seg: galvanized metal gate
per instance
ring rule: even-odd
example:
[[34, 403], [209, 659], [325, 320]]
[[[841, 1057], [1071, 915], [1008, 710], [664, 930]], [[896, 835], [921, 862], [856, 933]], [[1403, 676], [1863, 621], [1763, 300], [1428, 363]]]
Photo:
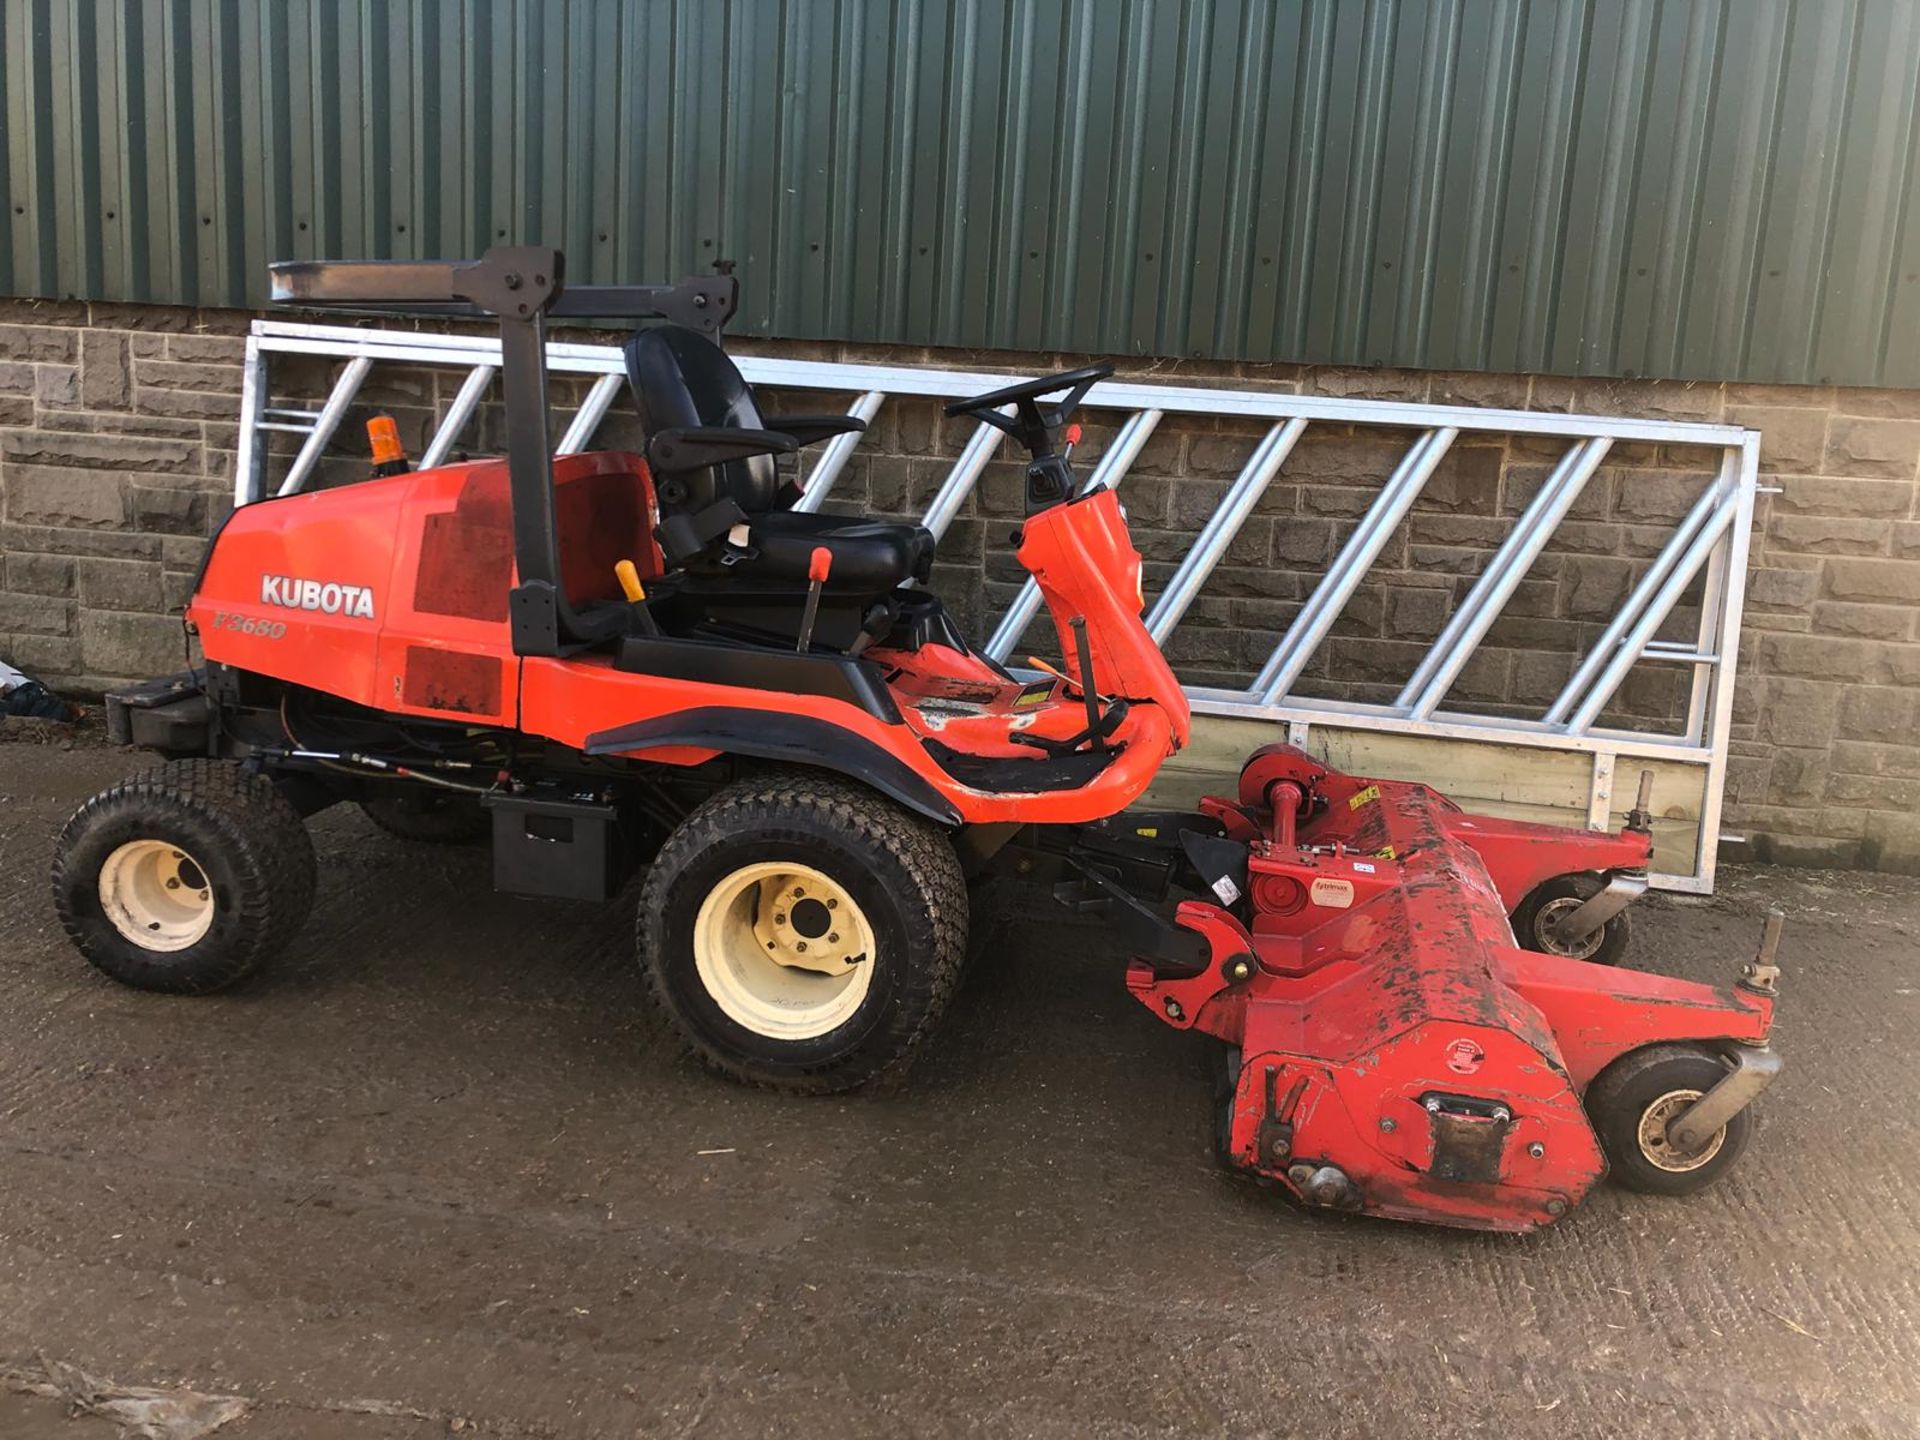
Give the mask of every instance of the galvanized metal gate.
[[[1613, 810], [1615, 770], [1648, 761], [1672, 762], [1702, 772], [1694, 869], [1652, 877], [1663, 888], [1704, 894], [1713, 885], [1749, 539], [1757, 486], [1758, 434], [1741, 428], [1681, 422], [1552, 414], [1109, 381], [1093, 388], [1084, 406], [1125, 416], [1084, 485], [1117, 487], [1168, 415], [1249, 417], [1269, 425], [1147, 612], [1148, 630], [1164, 645], [1310, 426], [1320, 424], [1415, 431], [1413, 441], [1250, 685], [1244, 690], [1189, 686], [1196, 714], [1276, 722], [1295, 743], [1307, 743], [1317, 728], [1381, 732], [1577, 753], [1590, 759], [1586, 821], [1603, 826]], [[1699, 446], [1718, 457], [1713, 476], [1643, 571], [1556, 698], [1535, 717], [1488, 713], [1451, 696], [1462, 673], [1614, 444]], [[1479, 432], [1563, 440], [1565, 449], [1391, 703], [1361, 703], [1301, 696], [1293, 688], [1437, 467], [1460, 436]], [[247, 345], [235, 499], [240, 506], [267, 496], [265, 431], [292, 431], [305, 437], [274, 494], [303, 489], [376, 362], [462, 368], [466, 375], [421, 458], [423, 468], [444, 461], [472, 420], [498, 371], [498, 339], [257, 320]], [[850, 413], [872, 422], [890, 397], [960, 397], [999, 387], [1006, 375], [737, 356], [741, 372], [757, 386], [856, 394]], [[1668, 734], [1604, 726], [1599, 720], [1636, 665], [1685, 665], [1693, 676], [1683, 723]], [[548, 346], [550, 372], [596, 377], [557, 446], [559, 454], [585, 450], [626, 384], [623, 357], [616, 346], [557, 342]], [[980, 424], [934, 493], [922, 523], [944, 535], [1002, 442], [999, 431]], [[270, 404], [270, 355], [322, 356], [344, 363], [319, 408]], [[801, 509], [816, 510], [827, 500], [862, 437], [833, 439], [808, 471]], [[993, 629], [985, 650], [1004, 662], [1041, 606], [1031, 579]], [[1660, 626], [1699, 580], [1699, 621], [1691, 641], [1660, 640]]]

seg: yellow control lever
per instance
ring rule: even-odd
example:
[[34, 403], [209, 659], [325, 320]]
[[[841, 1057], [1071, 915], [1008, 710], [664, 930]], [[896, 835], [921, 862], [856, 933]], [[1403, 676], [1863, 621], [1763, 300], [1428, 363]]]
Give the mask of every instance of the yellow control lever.
[[634, 562], [628, 559], [622, 559], [617, 562], [614, 568], [617, 579], [629, 603], [640, 603], [646, 598], [645, 589], [641, 582]]

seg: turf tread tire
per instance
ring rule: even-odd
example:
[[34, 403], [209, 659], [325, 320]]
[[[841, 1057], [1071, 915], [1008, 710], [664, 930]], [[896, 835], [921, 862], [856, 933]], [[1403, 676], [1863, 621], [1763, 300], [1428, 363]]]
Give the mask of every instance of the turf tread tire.
[[[817, 772], [778, 770], [746, 778], [709, 797], [672, 832], [654, 860], [641, 890], [636, 930], [642, 975], [649, 999], [689, 1053], [708, 1069], [742, 1083], [789, 1093], [832, 1094], [893, 1079], [904, 1073], [943, 1015], [958, 985], [968, 951], [969, 893], [957, 854], [944, 830], [856, 782]], [[717, 1036], [676, 985], [676, 970], [693, 971], [692, 955], [676, 953], [666, 934], [675, 887], [691, 866], [716, 846], [751, 842], [752, 835], [786, 829], [823, 832], [868, 855], [890, 857], [907, 891], [907, 957], [886, 1010], [852, 1052], [810, 1063], [748, 1053], [726, 1036]], [[791, 1043], [764, 1040], [754, 1049]]]
[[[317, 867], [311, 840], [299, 814], [268, 778], [226, 760], [174, 760], [127, 778], [86, 801], [69, 820], [57, 844], [51, 876], [55, 909], [67, 933], [91, 964], [120, 983], [160, 993], [204, 995], [238, 983], [289, 942], [311, 912]], [[168, 953], [146, 951], [121, 936], [104, 914], [98, 898], [99, 869], [114, 848], [132, 838], [174, 838], [208, 871], [216, 889], [227, 888], [213, 931], [187, 949]]]

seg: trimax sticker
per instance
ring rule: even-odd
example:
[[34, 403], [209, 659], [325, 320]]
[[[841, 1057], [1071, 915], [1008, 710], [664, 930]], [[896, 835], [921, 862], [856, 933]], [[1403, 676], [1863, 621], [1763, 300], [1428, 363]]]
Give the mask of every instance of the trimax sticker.
[[1344, 909], [1353, 906], [1356, 888], [1351, 880], [1323, 877], [1314, 879], [1310, 887], [1309, 898], [1314, 904], [1329, 908]]
[[1351, 797], [1348, 802], [1350, 810], [1356, 810], [1378, 799], [1380, 792], [1377, 785], [1370, 785]]

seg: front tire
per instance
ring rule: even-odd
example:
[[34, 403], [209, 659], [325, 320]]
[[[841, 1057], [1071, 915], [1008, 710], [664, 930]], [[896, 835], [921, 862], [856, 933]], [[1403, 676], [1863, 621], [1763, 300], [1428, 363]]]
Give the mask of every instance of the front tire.
[[227, 761], [191, 760], [169, 763], [121, 782], [89, 800], [70, 819], [58, 842], [51, 876], [56, 912], [71, 939], [90, 963], [117, 981], [145, 991], [201, 995], [235, 984], [285, 945], [310, 911], [315, 881], [315, 853], [299, 815], [268, 779]]
[[967, 947], [967, 890], [953, 846], [941, 829], [855, 782], [806, 772], [786, 772], [741, 781], [705, 801], [671, 834], [652, 866], [639, 899], [638, 951], [648, 991], [684, 1044], [709, 1067], [736, 1080], [792, 1092], [829, 1093], [850, 1090], [904, 1069], [940, 1017], [956, 985]]

